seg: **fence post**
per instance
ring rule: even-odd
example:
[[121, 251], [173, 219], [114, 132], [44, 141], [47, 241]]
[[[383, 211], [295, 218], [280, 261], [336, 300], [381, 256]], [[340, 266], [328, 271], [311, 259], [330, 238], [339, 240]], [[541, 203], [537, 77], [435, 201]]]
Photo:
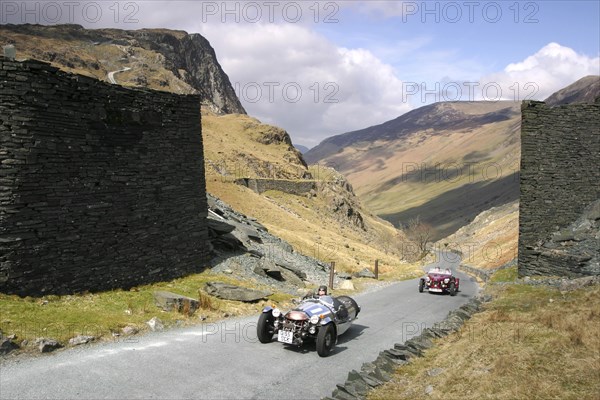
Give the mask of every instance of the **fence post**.
[[379, 261], [377, 258], [375, 261], [374, 271], [375, 279], [378, 280], [378, 267]]
[[330, 268], [329, 281], [329, 285], [330, 289], [333, 289], [334, 281], [335, 262], [333, 261], [332, 260]]

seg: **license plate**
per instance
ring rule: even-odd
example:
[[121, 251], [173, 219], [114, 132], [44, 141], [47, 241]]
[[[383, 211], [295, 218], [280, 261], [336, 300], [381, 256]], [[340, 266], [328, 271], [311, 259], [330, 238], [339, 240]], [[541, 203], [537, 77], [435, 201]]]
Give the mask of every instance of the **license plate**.
[[293, 343], [293, 332], [291, 331], [282, 330], [278, 331], [278, 341], [281, 342], [291, 344]]
[[443, 292], [443, 290], [438, 288], [430, 288], [429, 291], [434, 292]]

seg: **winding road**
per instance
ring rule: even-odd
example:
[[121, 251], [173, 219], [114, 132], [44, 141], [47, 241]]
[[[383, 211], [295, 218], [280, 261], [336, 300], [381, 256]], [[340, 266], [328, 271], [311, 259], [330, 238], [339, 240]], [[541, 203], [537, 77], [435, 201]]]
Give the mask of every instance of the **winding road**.
[[[354, 324], [339, 340], [332, 354], [324, 359], [317, 355], [314, 344], [309, 343], [300, 348], [285, 346], [277, 342], [262, 344], [256, 339], [256, 323], [258, 316], [225, 320], [220, 322], [134, 337], [129, 342], [105, 343], [70, 349], [46, 356], [1, 361], [0, 366], [0, 399], [147, 399], [154, 398], [187, 399], [318, 399], [332, 394], [336, 384], [344, 382], [350, 369], [360, 370], [363, 363], [375, 360], [380, 351], [407, 340], [444, 319], [448, 312], [466, 303], [478, 290], [477, 284], [465, 274], [457, 273], [461, 280], [461, 290], [455, 297], [430, 293], [418, 293], [417, 280], [399, 282], [354, 296], [362, 309]], [[450, 267], [455, 271], [459, 261], [458, 256], [447, 253], [438, 263], [442, 268]]]
[[109, 72], [107, 75], [109, 82], [113, 84], [117, 84], [117, 83], [114, 77], [115, 74], [118, 73], [127, 71], [132, 69], [129, 67], [125, 67], [125, 68], [118, 70]]

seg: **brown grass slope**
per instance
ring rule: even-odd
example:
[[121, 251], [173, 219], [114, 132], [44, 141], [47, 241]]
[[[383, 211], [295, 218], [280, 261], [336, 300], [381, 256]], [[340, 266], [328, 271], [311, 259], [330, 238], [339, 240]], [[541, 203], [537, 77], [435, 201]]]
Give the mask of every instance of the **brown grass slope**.
[[600, 289], [598, 285], [571, 292], [562, 292], [555, 288], [535, 287], [527, 285], [496, 286], [490, 291], [496, 296], [495, 300], [487, 305], [482, 313], [477, 314], [462, 327], [460, 331], [446, 338], [436, 340], [436, 347], [426, 351], [424, 357], [399, 368], [390, 382], [378, 388], [367, 396], [368, 400], [398, 399], [480, 399], [508, 400], [523, 399], [599, 399], [600, 389]]
[[338, 147], [320, 160], [314, 157], [320, 151], [318, 147], [307, 154], [307, 160], [334, 166], [348, 178], [365, 204], [378, 215], [398, 226], [404, 225], [412, 218], [418, 216], [436, 228], [436, 240], [445, 237], [472, 221], [481, 211], [518, 200], [518, 171], [520, 155], [520, 104], [512, 102], [446, 102], [422, 107], [385, 124], [333, 138], [324, 142], [327, 147]]
[[[205, 159], [208, 191], [233, 206], [238, 211], [258, 219], [273, 233], [287, 241], [298, 251], [326, 262], [335, 261], [337, 270], [352, 273], [374, 265], [374, 259], [380, 259], [382, 272], [397, 276], [408, 277], [418, 275], [418, 269], [401, 261], [399, 249], [406, 237], [389, 223], [373, 215], [363, 208], [341, 175], [330, 169], [307, 168], [300, 154], [292, 145], [286, 132], [279, 128], [261, 123], [252, 117], [239, 115], [220, 116], [209, 113], [203, 113], [203, 135], [205, 143]], [[260, 195], [233, 182], [240, 178], [261, 178], [284, 179], [294, 181], [309, 178], [317, 183], [315, 192], [303, 196], [293, 195], [277, 191], [269, 191]], [[363, 223], [358, 225], [347, 211], [352, 210], [353, 215], [360, 214]]]

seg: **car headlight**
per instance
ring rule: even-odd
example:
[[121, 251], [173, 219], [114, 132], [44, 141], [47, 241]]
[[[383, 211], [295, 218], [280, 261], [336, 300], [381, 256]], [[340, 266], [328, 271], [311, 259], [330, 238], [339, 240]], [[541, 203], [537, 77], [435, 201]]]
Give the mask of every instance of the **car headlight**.
[[277, 318], [281, 315], [281, 311], [277, 308], [274, 308], [272, 311], [272, 315], [276, 318]]
[[426, 277], [426, 281], [429, 282], [431, 281], [430, 277]]
[[314, 315], [310, 317], [310, 320], [309, 320], [311, 324], [316, 325], [319, 321], [319, 317], [318, 315]]
[[448, 284], [450, 282], [450, 278], [445, 278], [444, 281], [444, 283]]

